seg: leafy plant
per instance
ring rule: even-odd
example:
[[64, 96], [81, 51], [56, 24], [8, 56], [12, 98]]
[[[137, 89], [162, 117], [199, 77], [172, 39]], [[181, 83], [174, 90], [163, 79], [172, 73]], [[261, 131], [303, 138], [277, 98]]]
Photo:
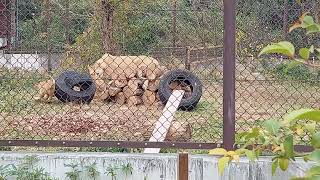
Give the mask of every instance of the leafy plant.
[[132, 165], [129, 163], [125, 164], [127, 165], [123, 165], [122, 164], [121, 169], [125, 174], [127, 177], [129, 174], [132, 175], [133, 169]]
[[3, 179], [3, 180], [9, 177], [20, 180], [31, 180], [29, 179], [36, 180], [51, 180], [56, 179], [51, 177], [50, 177], [49, 173], [45, 172], [44, 168], [40, 168], [36, 167], [36, 162], [37, 164], [38, 160], [35, 156], [26, 156], [21, 164], [18, 165], [10, 164], [4, 166], [0, 166], [0, 180]]
[[117, 173], [116, 172], [118, 168], [117, 167], [113, 167], [109, 166], [106, 171], [105, 174], [106, 174], [111, 177], [112, 180], [116, 180]]
[[[274, 155], [272, 159], [272, 173], [274, 174], [278, 167], [283, 171], [287, 170], [291, 161], [295, 161], [296, 157], [303, 157], [305, 161], [313, 161], [317, 163], [306, 172], [306, 177], [298, 178], [293, 178], [296, 180], [312, 180], [320, 178], [320, 133], [316, 133], [316, 123], [320, 121], [320, 110], [310, 109], [300, 109], [287, 114], [282, 121], [272, 120], [268, 120], [263, 123], [262, 126], [253, 127], [250, 131], [240, 133], [237, 138], [242, 146], [241, 148], [235, 151], [227, 151], [220, 148], [212, 150], [208, 153], [223, 156], [219, 160], [218, 165], [219, 173], [222, 174], [227, 164], [234, 160], [238, 161], [240, 156], [247, 156], [251, 161], [255, 160], [263, 153], [270, 153]], [[289, 65], [292, 67], [303, 64], [315, 67], [320, 67], [319, 65], [308, 63], [311, 54], [316, 54], [320, 61], [320, 48], [313, 47], [313, 45], [307, 48], [301, 48], [296, 56], [296, 51], [294, 46], [291, 42], [285, 41], [280, 42], [271, 44], [262, 49], [259, 55], [277, 53], [285, 56], [294, 61]], [[309, 13], [304, 13], [300, 18], [290, 29], [290, 32], [297, 28], [301, 28], [305, 29], [307, 35], [320, 32], [320, 24], [315, 23], [312, 17], [307, 15]], [[299, 143], [295, 137], [303, 134], [304, 133], [309, 134], [311, 138], [307, 144], [310, 145], [315, 149], [310, 153], [302, 154], [295, 151], [293, 147]], [[312, 123], [298, 123], [305, 120], [308, 120]], [[303, 70], [297, 72], [304, 72]]]
[[65, 167], [70, 167], [71, 169], [71, 171], [65, 173], [68, 179], [69, 178], [71, 180], [78, 180], [80, 177], [80, 173], [83, 171], [79, 170], [78, 166], [79, 168], [79, 164], [71, 163], [69, 164], [64, 164]]
[[94, 163], [90, 165], [85, 167], [86, 169], [86, 171], [89, 177], [95, 180], [100, 174], [101, 173], [97, 170], [96, 163]]
[[117, 171], [120, 170], [124, 173], [127, 178], [128, 175], [132, 175], [133, 169], [132, 165], [129, 163], [125, 164], [123, 164], [119, 167], [113, 167], [109, 166], [106, 171], [105, 174], [106, 174], [112, 178], [112, 180], [116, 180], [117, 174], [118, 176]]
[[[290, 59], [296, 62], [316, 67], [320, 67], [320, 65], [310, 64], [308, 61], [310, 57], [311, 54], [315, 54], [320, 61], [320, 48], [318, 48], [313, 45], [309, 47], [300, 48], [298, 51], [298, 56], [296, 50], [294, 46], [291, 42], [286, 41], [282, 41], [280, 42], [271, 44], [262, 49], [263, 50], [259, 53], [259, 57], [260, 56], [264, 54], [280, 54], [286, 56]], [[316, 23], [315, 23], [314, 19], [310, 16], [308, 16], [308, 13], [304, 13], [299, 19], [290, 29], [289, 31], [291, 32], [296, 29], [299, 28], [306, 30], [306, 35], [314, 34], [316, 33], [320, 33], [320, 24]]]
[[[222, 174], [226, 166], [232, 161], [239, 161], [239, 156], [245, 156], [252, 161], [256, 160], [263, 153], [270, 153], [274, 155], [272, 159], [272, 173], [274, 174], [278, 167], [285, 172], [289, 166], [290, 162], [295, 161], [296, 157], [303, 157], [305, 161], [314, 161], [318, 163], [306, 172], [307, 177], [303, 180], [312, 180], [312, 178], [319, 176], [319, 171], [314, 172], [320, 168], [320, 133], [316, 133], [316, 123], [320, 121], [320, 110], [308, 109], [300, 109], [302, 110], [297, 110], [290, 113], [285, 116], [282, 121], [270, 120], [264, 122], [261, 127], [254, 127], [249, 131], [238, 134], [239, 144], [243, 144], [241, 148], [235, 151], [227, 151], [224, 149], [218, 148], [212, 150], [208, 153], [222, 156], [218, 162], [219, 173]], [[299, 153], [294, 150], [294, 146], [299, 143], [295, 138], [296, 135], [300, 135], [304, 133], [310, 134], [311, 138], [309, 144], [315, 149], [313, 152], [304, 154]], [[298, 123], [302, 120], [307, 120], [312, 123]], [[298, 180], [300, 178], [294, 178]]]

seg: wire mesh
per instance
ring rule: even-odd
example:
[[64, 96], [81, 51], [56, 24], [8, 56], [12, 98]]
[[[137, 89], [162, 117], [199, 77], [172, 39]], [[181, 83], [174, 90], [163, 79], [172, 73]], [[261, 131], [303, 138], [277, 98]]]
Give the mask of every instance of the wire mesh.
[[[259, 51], [264, 47], [272, 42], [289, 41], [293, 43], [297, 49], [304, 47], [309, 47], [312, 45], [319, 46], [319, 36], [306, 36], [304, 31], [300, 30], [293, 31], [289, 33], [289, 27], [295, 23], [303, 13], [308, 12], [319, 22], [319, 2], [315, 1], [304, 1], [300, 2], [292, 1], [277, 1], [270, 0], [266, 1], [238, 1], [237, 14], [238, 21], [237, 34], [237, 38], [236, 87], [236, 131], [246, 131], [254, 126], [259, 126], [264, 121], [270, 119], [275, 119], [279, 120], [288, 112], [302, 108], [319, 108], [319, 69], [305, 65], [294, 64], [288, 58], [275, 55], [258, 57]], [[309, 138], [307, 134], [303, 134], [297, 140], [300, 144], [305, 144]], [[316, 57], [310, 57], [310, 63], [314, 64], [318, 64], [319, 59]]]
[[[173, 118], [167, 133], [162, 134], [165, 138], [165, 142], [204, 143], [221, 142], [222, 130], [222, 102], [221, 76], [222, 20], [221, 3], [213, 3], [181, 1], [127, 1], [123, 2], [103, 0], [99, 1], [51, 0], [40, 1], [30, 0], [26, 1], [1, 1], [6, 29], [2, 31], [2, 39], [9, 44], [3, 44], [4, 49], [1, 55], [1, 116], [1, 140], [29, 140], [82, 141], [123, 141], [138, 142], [147, 141], [154, 135], [151, 133], [161, 131], [154, 128], [160, 117], [167, 119]], [[170, 108], [169, 96], [173, 90], [184, 90], [184, 95], [177, 112], [167, 114], [166, 103]], [[191, 71], [180, 71], [187, 68]], [[215, 80], [212, 76], [218, 76]]]
[[[4, 0], [0, 1], [0, 43], [1, 47], [0, 62], [0, 140], [44, 140], [67, 141], [128, 141], [132, 147], [135, 142], [149, 141], [156, 123], [165, 113], [165, 105], [173, 89], [186, 91], [182, 101], [193, 107], [188, 111], [183, 108], [172, 114], [173, 120], [164, 142], [170, 142], [189, 143], [222, 143], [223, 131], [223, 5], [221, 1], [184, 0], [134, 1], [122, 1], [100, 0], [94, 2], [87, 0], [27, 0], [23, 1]], [[237, 2], [236, 61], [236, 131], [245, 131], [267, 119], [280, 118], [288, 111], [303, 107], [319, 107], [319, 70], [301, 66], [291, 68], [284, 57], [256, 57], [260, 49], [269, 43], [286, 39], [292, 41], [299, 47], [319, 43], [319, 37], [305, 38], [302, 32], [287, 33], [289, 27], [304, 11], [311, 11], [314, 16], [319, 17], [319, 4], [316, 0], [299, 3], [295, 1], [249, 1], [239, 0]], [[191, 74], [179, 71], [174, 74], [166, 75], [177, 69], [188, 70]], [[202, 88], [201, 92], [193, 75], [200, 80]], [[236, 132], [225, 132], [224, 136]], [[318, 61], [315, 57], [310, 61]]]

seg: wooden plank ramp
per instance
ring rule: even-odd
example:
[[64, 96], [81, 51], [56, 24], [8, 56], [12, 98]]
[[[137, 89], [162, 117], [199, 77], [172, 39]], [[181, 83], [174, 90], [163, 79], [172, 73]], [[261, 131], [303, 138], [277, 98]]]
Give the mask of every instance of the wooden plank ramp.
[[[182, 99], [184, 92], [183, 90], [174, 90], [169, 98], [169, 99], [165, 106], [161, 116], [156, 123], [156, 125], [149, 140], [149, 142], [162, 142], [164, 141], [173, 120], [174, 115], [178, 108]], [[160, 152], [160, 148], [146, 148], [143, 153], [158, 153]]]

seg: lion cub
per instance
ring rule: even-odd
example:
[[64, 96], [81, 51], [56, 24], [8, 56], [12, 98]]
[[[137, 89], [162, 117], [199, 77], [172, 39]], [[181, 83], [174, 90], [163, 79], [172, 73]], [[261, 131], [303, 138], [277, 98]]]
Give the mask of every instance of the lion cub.
[[53, 79], [49, 79], [51, 80], [43, 81], [35, 85], [35, 89], [36, 87], [38, 90], [38, 94], [35, 98], [35, 100], [50, 101], [51, 101], [54, 95], [55, 87], [55, 80]]

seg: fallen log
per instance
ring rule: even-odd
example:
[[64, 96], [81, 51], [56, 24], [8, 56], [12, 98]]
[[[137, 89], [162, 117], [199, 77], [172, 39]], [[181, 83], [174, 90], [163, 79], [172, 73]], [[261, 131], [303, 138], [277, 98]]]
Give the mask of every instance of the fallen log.
[[148, 82], [148, 86], [147, 89], [151, 91], [157, 91], [159, 88], [160, 83], [160, 79], [154, 79], [156, 80], [152, 80]]
[[125, 97], [128, 98], [132, 96], [139, 96], [143, 94], [143, 90], [138, 88], [132, 89], [128, 86], [127, 86], [123, 88], [123, 92]]
[[120, 105], [122, 105], [126, 103], [126, 98], [123, 92], [120, 92], [116, 95], [115, 99], [116, 103]]
[[120, 91], [121, 93], [121, 88], [115, 87], [109, 87], [108, 92], [109, 90], [109, 95], [112, 96], [116, 96]]
[[148, 90], [147, 90], [143, 93], [142, 98], [142, 100], [145, 105], [151, 105], [155, 103], [156, 99], [156, 92]]
[[134, 106], [142, 104], [142, 100], [140, 96], [132, 96], [128, 98], [127, 101], [128, 106]]

